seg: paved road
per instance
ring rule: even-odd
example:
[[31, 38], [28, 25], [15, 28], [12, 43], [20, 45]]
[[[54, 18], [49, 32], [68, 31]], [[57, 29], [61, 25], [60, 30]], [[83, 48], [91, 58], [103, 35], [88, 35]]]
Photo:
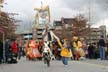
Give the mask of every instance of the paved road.
[[104, 66], [108, 66], [108, 60], [104, 60], [96, 59], [98, 60], [92, 59], [91, 60], [87, 59], [89, 60], [84, 60], [80, 61], [85, 63], [86, 62], [87, 63], [96, 64]]
[[81, 61], [69, 61], [69, 63], [68, 67], [66, 67], [60, 62], [62, 61], [52, 61], [51, 63], [51, 67], [48, 68], [45, 64], [44, 66], [44, 63], [41, 61], [34, 62], [25, 60], [20, 60], [18, 64], [4, 64], [0, 65], [0, 72], [108, 72], [108, 66], [105, 66], [100, 64], [96, 64], [90, 63], [86, 61], [87, 62]]

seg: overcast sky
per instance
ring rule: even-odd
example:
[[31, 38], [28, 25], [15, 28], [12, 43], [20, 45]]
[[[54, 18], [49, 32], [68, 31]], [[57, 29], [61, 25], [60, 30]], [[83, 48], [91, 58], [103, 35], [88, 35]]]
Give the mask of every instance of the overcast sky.
[[91, 18], [91, 22], [92, 26], [97, 27], [100, 25], [107, 25], [108, 21], [108, 0], [4, 0], [6, 1], [4, 2], [8, 4], [6, 6], [4, 3], [4, 8], [2, 9], [6, 12], [7, 12], [11, 13], [9, 12], [18, 13], [20, 14], [17, 16], [15, 16], [15, 18], [23, 20], [24, 21], [19, 24], [21, 24], [21, 28], [26, 28], [26, 29], [30, 27], [29, 23], [30, 24], [32, 24], [33, 20], [34, 20], [34, 16], [36, 12], [35, 10], [34, 12], [34, 8], [42, 6], [41, 5], [41, 1], [43, 2], [43, 5], [48, 5], [50, 6], [51, 16], [51, 20], [54, 21], [52, 20], [57, 20], [61, 18], [61, 17], [65, 17], [68, 18], [73, 17], [79, 14], [79, 13], [84, 14], [87, 18], [89, 15], [89, 6], [90, 8]]

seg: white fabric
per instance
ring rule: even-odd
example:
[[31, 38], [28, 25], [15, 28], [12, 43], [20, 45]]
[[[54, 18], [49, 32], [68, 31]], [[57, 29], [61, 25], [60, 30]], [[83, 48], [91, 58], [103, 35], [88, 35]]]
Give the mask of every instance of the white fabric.
[[45, 29], [42, 33], [42, 35], [44, 35], [46, 31]]
[[50, 49], [47, 47], [45, 47], [43, 51], [44, 52], [50, 52]]
[[44, 38], [44, 41], [48, 41], [48, 36], [46, 36], [48, 35], [44, 36], [43, 40]]
[[48, 45], [49, 44], [48, 40], [45, 44], [45, 41], [44, 44], [45, 48], [49, 49], [50, 54], [52, 55], [52, 53]]
[[[59, 41], [59, 39], [50, 29], [51, 39], [54, 40], [54, 38], [58, 40], [56, 41]], [[46, 36], [44, 36], [43, 40], [44, 38], [44, 41], [48, 41], [48, 34], [47, 34], [45, 35], [45, 33], [46, 33], [46, 29], [45, 29], [42, 34], [43, 35], [44, 35]]]
[[54, 38], [52, 32], [53, 31], [50, 31], [51, 39], [54, 40]]
[[56, 39], [58, 40], [56, 41], [60, 41], [58, 37], [51, 31], [50, 30], [51, 35]]
[[[42, 34], [44, 37], [44, 39], [43, 37], [44, 41], [48, 41], [48, 34], [44, 34], [46, 33], [46, 29], [45, 29]], [[51, 40], [53, 40], [54, 39], [52, 34], [51, 33], [53, 31], [48, 31], [50, 32], [51, 36]], [[45, 35], [46, 36], [44, 36], [44, 35]]]
[[48, 46], [49, 42], [47, 41], [46, 43], [44, 42], [45, 47], [46, 47], [50, 48]]

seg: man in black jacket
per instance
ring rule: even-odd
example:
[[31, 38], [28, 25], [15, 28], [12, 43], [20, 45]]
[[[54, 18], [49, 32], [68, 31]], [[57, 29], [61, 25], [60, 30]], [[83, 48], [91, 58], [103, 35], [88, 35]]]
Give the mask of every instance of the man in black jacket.
[[99, 44], [100, 56], [101, 60], [104, 60], [105, 58], [105, 45], [106, 47], [105, 42], [103, 38], [105, 37], [101, 36], [101, 39], [99, 41], [98, 46]]
[[11, 54], [10, 55], [11, 51], [10, 52], [11, 48], [11, 45], [10, 47], [9, 39], [6, 39], [5, 44], [5, 58], [6, 58], [5, 62], [8, 63], [8, 59], [10, 58]]

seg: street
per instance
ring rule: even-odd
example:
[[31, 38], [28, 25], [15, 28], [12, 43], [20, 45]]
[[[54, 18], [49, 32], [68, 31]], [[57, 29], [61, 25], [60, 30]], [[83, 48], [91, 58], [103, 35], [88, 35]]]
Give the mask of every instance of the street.
[[[0, 72], [108, 72], [108, 0], [0, 0]], [[47, 63], [48, 67], [44, 62], [49, 62], [50, 58], [51, 60], [51, 64]], [[17, 64], [17, 58], [20, 59]], [[67, 58], [69, 58], [68, 62], [68, 66], [67, 63]], [[7, 64], [9, 63], [15, 63], [13, 64]], [[52, 59], [56, 59], [57, 60], [52, 60]], [[43, 59], [45, 60], [47, 61], [43, 61]], [[71, 60], [74, 59], [76, 60]]]
[[[61, 61], [51, 61], [51, 65], [52, 66], [48, 67], [42, 62], [44, 61], [38, 61], [32, 62], [34, 61], [28, 61], [24, 59], [20, 60], [17, 64], [1, 64], [0, 67], [0, 72], [108, 72], [108, 64], [104, 65], [105, 64], [101, 64], [105, 62], [107, 63], [108, 61], [103, 61], [99, 63], [96, 61], [100, 61], [98, 60], [94, 60], [80, 61], [69, 61], [69, 65], [66, 67], [63, 65]], [[98, 63], [95, 63], [96, 62]]]

